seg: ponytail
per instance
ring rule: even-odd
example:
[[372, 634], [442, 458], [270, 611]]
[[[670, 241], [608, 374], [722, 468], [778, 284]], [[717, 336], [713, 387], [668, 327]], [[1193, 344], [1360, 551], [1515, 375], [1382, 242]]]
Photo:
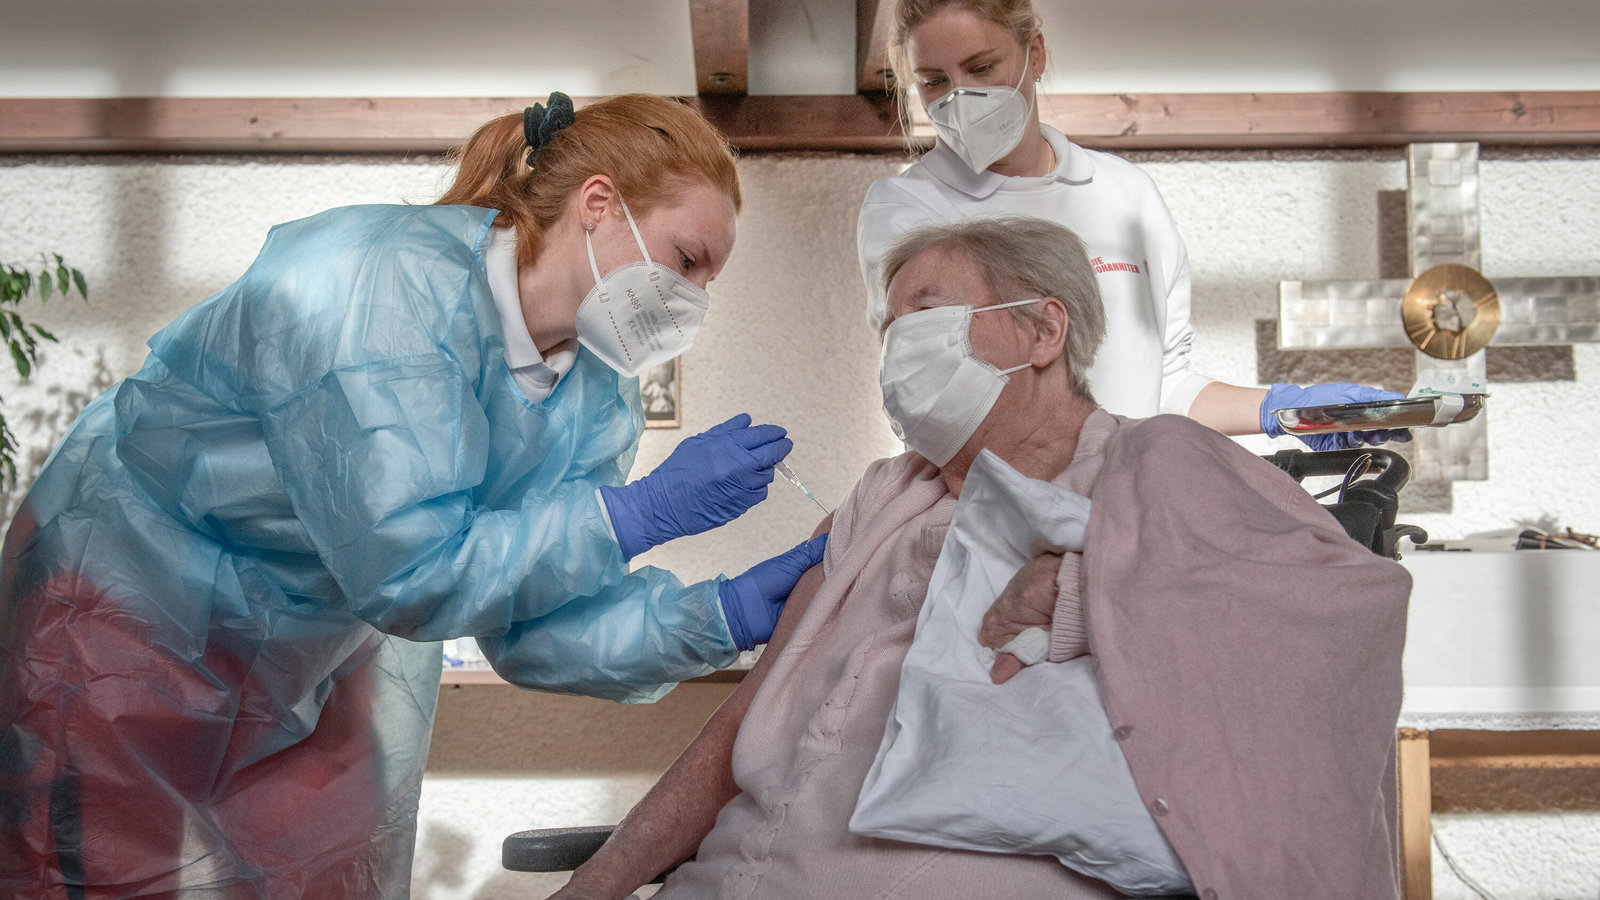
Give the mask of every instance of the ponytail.
[[[568, 201], [592, 175], [603, 174], [610, 178], [636, 217], [675, 197], [689, 185], [703, 181], [721, 190], [739, 210], [742, 201], [733, 151], [718, 131], [697, 112], [681, 102], [651, 95], [628, 94], [597, 101], [572, 113], [569, 124], [560, 125], [560, 95], [552, 95], [550, 107], [497, 117], [482, 125], [454, 155], [457, 166], [456, 180], [436, 203], [487, 207], [501, 212], [496, 224], [513, 226], [518, 234], [518, 266], [534, 263], [544, 234], [562, 214]], [[544, 143], [534, 147], [529, 134]]]

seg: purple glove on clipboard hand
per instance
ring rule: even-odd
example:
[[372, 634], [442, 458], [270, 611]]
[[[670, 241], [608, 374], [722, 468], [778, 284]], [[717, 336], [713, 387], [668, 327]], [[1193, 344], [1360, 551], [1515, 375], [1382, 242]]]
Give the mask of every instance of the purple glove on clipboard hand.
[[[1402, 394], [1357, 384], [1340, 382], [1303, 387], [1284, 383], [1272, 384], [1260, 407], [1260, 419], [1263, 433], [1274, 438], [1286, 434], [1276, 416], [1276, 410], [1285, 409], [1402, 399]], [[1385, 430], [1319, 433], [1295, 435], [1315, 451], [1349, 449], [1368, 444], [1374, 445], [1389, 442], [1410, 442], [1410, 429], [1389, 429]]]

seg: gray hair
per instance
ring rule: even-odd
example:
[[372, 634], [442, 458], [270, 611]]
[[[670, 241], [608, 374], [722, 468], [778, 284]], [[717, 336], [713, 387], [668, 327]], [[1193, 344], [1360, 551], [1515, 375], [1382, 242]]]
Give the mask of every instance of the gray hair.
[[[1086, 399], [1092, 399], [1087, 376], [1105, 333], [1105, 314], [1097, 279], [1083, 244], [1071, 230], [1053, 222], [1024, 216], [1005, 216], [918, 227], [900, 236], [885, 254], [882, 266], [882, 285], [884, 292], [902, 267], [916, 257], [931, 250], [955, 250], [966, 255], [983, 276], [999, 303], [1049, 296], [1062, 301], [1069, 319], [1064, 351], [1072, 390]], [[1037, 305], [1024, 305], [1007, 310], [1021, 322], [1031, 324], [1042, 321], [1044, 314]]]

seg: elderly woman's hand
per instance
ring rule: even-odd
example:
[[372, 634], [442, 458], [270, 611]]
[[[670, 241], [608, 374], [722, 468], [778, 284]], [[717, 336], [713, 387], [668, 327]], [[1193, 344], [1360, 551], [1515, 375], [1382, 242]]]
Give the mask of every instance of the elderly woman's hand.
[[[998, 650], [1027, 628], [1036, 627], [1050, 631], [1058, 594], [1056, 578], [1063, 559], [1060, 554], [1046, 553], [1024, 565], [1010, 581], [983, 618], [978, 639], [982, 645]], [[996, 684], [1004, 683], [1025, 667], [1020, 660], [1010, 654], [1000, 653], [991, 669], [991, 679]]]

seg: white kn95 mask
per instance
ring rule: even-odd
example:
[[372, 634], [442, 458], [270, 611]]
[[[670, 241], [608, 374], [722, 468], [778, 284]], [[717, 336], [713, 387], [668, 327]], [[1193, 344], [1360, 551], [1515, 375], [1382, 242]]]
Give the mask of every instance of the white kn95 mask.
[[970, 343], [970, 326], [972, 315], [1040, 302], [1041, 297], [977, 308], [969, 306], [941, 306], [917, 311], [896, 318], [886, 329], [879, 374], [885, 411], [897, 436], [910, 448], [938, 466], [945, 466], [971, 437], [992, 408], [1011, 373], [1030, 367], [1028, 362], [1003, 370], [974, 355]]
[[709, 308], [709, 294], [674, 270], [652, 261], [625, 201], [621, 205], [642, 257], [640, 262], [626, 264], [602, 276], [598, 270], [589, 233], [585, 232], [586, 249], [595, 284], [577, 309], [576, 326], [578, 342], [619, 373], [631, 377], [678, 356], [690, 348]]
[[929, 105], [926, 112], [938, 137], [975, 173], [980, 173], [1010, 153], [1019, 145], [1028, 124], [1032, 98], [1024, 98], [1020, 90], [1028, 70], [1030, 47], [1025, 56], [1022, 78], [1016, 87], [956, 87]]

